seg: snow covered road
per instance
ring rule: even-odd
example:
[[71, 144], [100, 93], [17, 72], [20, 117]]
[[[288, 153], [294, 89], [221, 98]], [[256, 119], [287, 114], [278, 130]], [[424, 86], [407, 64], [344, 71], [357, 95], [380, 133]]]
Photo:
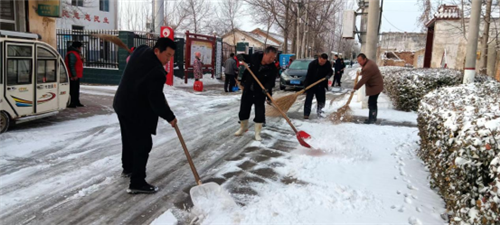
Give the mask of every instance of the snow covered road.
[[[160, 192], [154, 195], [127, 195], [124, 190], [128, 187], [128, 179], [120, 178], [121, 166], [121, 145], [119, 125], [115, 114], [107, 114], [47, 124], [41, 123], [35, 128], [27, 128], [26, 124], [20, 129], [14, 129], [0, 136], [0, 217], [3, 224], [89, 224], [118, 223], [141, 224], [148, 222], [173, 205], [174, 196], [195, 182], [193, 178], [175, 132], [167, 123], [160, 122], [158, 134], [154, 139], [154, 148], [151, 153], [148, 165], [148, 181], [161, 187]], [[179, 125], [202, 178], [205, 170], [221, 163], [224, 158], [238, 152], [253, 139], [250, 135], [235, 140], [232, 133], [237, 129], [238, 95], [226, 95], [215, 98], [186, 92], [166, 87], [167, 98], [179, 120]], [[90, 93], [106, 98], [105, 104], [111, 105], [113, 90], [99, 87], [82, 87], [83, 95]], [[75, 113], [83, 108], [69, 109], [64, 113]]]
[[[55, 117], [22, 125], [0, 136], [0, 223], [5, 224], [150, 224], [170, 224], [167, 218], [179, 220], [179, 224], [188, 224], [197, 216], [200, 224], [444, 224], [440, 216], [445, 211], [443, 200], [428, 186], [428, 173], [415, 153], [418, 148], [418, 130], [414, 127], [416, 114], [393, 111], [387, 98], [381, 97], [381, 118], [387, 121], [387, 126], [365, 125], [350, 123], [334, 126], [325, 118], [316, 118], [314, 109], [310, 120], [302, 120], [304, 96], [300, 96], [288, 113], [298, 130], [304, 130], [312, 135], [313, 150], [301, 148], [286, 122], [279, 118], [267, 118], [268, 126], [263, 129], [262, 142], [253, 141], [253, 125], [243, 137], [233, 137], [237, 127], [240, 94], [223, 94], [221, 85], [215, 83], [206, 85], [207, 92], [193, 93], [189, 85], [165, 88], [167, 99], [179, 120], [179, 126], [203, 181], [215, 181], [227, 190], [240, 206], [230, 211], [213, 208], [193, 208], [188, 191], [195, 183], [175, 132], [166, 122], [160, 122], [157, 136], [153, 138], [154, 146], [149, 158], [147, 180], [161, 188], [155, 195], [130, 195], [125, 192], [129, 180], [121, 177], [121, 136], [117, 118], [110, 106], [116, 87], [82, 86], [83, 103], [88, 107], [67, 110]], [[332, 112], [346, 102], [347, 94], [327, 93], [326, 115]], [[367, 113], [359, 104], [353, 102], [354, 115], [361, 116]], [[353, 86], [350, 76], [344, 76], [344, 84]], [[276, 91], [277, 96], [291, 93]]]

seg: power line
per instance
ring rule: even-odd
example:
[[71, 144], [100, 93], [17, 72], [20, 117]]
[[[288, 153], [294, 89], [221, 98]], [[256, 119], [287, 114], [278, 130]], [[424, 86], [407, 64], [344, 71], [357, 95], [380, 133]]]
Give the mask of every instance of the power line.
[[406, 32], [398, 28], [390, 22], [389, 21], [385, 16], [386, 15], [382, 15], [386, 22], [387, 22], [393, 27], [398, 30], [402, 32]]

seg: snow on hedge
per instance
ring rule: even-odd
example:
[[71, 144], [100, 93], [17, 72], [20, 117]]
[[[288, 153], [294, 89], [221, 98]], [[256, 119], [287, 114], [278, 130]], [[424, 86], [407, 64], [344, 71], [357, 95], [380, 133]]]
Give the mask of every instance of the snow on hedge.
[[446, 203], [451, 224], [500, 224], [500, 87], [500, 83], [493, 81], [488, 81], [484, 83], [478, 83], [442, 88], [434, 91], [424, 96], [418, 110], [418, 117], [419, 133], [421, 140], [421, 148], [418, 155], [426, 162], [431, 174], [431, 185], [439, 191]]
[[419, 103], [423, 96], [431, 91], [441, 87], [458, 85], [462, 83], [462, 73], [459, 71], [444, 69], [417, 69], [401, 67], [381, 67], [380, 69], [384, 79], [385, 92], [391, 99], [396, 109], [406, 111], [417, 111]]

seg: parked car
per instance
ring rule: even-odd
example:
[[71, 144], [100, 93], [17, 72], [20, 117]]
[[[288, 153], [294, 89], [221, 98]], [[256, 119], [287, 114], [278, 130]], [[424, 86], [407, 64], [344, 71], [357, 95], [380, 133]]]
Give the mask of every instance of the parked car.
[[66, 108], [69, 101], [69, 81], [68, 72], [63, 59], [60, 55], [53, 47], [46, 43], [39, 40], [39, 36], [35, 34], [0, 30], [0, 133], [5, 132], [11, 125], [51, 116]]
[[314, 60], [312, 59], [299, 59], [292, 62], [288, 69], [281, 73], [280, 80], [280, 90], [284, 90], [287, 88], [303, 88], [305, 87], [304, 82], [306, 77], [307, 71], [309, 64]]

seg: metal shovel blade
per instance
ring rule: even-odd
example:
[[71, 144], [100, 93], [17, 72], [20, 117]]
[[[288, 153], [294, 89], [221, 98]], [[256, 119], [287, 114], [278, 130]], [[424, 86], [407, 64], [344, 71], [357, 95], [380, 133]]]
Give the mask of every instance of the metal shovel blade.
[[303, 131], [298, 131], [300, 132], [297, 132], [296, 136], [298, 140], [301, 145], [307, 148], [311, 148], [311, 147], [308, 143], [307, 144], [305, 140], [307, 140], [311, 138], [311, 136], [307, 133]]
[[216, 207], [217, 208], [233, 208], [237, 206], [232, 197], [218, 184], [213, 182], [208, 182], [210, 183], [205, 183], [191, 188], [190, 193], [191, 199], [194, 206], [198, 207], [207, 208], [207, 207], [212, 208]]

